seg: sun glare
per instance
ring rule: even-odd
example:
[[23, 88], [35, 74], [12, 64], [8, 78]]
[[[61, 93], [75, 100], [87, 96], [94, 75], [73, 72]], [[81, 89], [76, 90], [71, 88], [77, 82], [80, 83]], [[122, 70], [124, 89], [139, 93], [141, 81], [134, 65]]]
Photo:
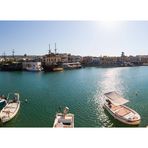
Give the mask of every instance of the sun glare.
[[102, 27], [108, 29], [113, 29], [119, 27], [120, 22], [118, 21], [99, 21], [98, 23], [100, 27]]

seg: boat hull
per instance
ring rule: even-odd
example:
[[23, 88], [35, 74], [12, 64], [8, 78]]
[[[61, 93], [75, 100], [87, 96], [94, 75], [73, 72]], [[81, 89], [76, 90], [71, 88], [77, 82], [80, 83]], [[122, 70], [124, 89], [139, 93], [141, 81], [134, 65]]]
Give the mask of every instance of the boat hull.
[[[14, 103], [7, 103], [7, 105], [1, 110], [0, 114], [0, 118], [2, 123], [5, 123], [9, 121], [14, 118], [19, 110], [20, 106], [20, 101], [19, 101], [15, 103], [17, 105], [14, 112], [10, 115], [6, 114], [3, 113], [7, 111], [5, 110], [10, 107], [8, 106], [14, 105]], [[11, 113], [11, 110], [10, 111]]]
[[46, 72], [50, 72], [63, 71], [64, 70], [61, 66], [55, 65], [43, 65], [43, 70]]
[[[70, 114], [66, 114], [64, 117], [62, 113], [58, 113], [57, 112], [56, 117], [54, 121], [53, 128], [74, 128], [74, 114], [68, 113]], [[69, 124], [64, 124], [64, 122], [67, 123], [71, 123]], [[70, 119], [67, 119], [68, 118]]]
[[26, 71], [33, 72], [39, 72], [43, 70], [41, 69], [34, 69], [26, 68]]
[[[114, 118], [123, 123], [129, 125], [139, 125], [141, 121], [141, 119], [133, 121], [131, 121], [124, 119], [113, 112], [111, 110], [105, 103], [103, 107], [114, 117]], [[127, 107], [128, 106], [121, 105], [122, 107], [126, 107], [127, 108], [135, 113], [136, 113], [135, 111]], [[138, 114], [139, 113], [137, 113], [137, 114]]]

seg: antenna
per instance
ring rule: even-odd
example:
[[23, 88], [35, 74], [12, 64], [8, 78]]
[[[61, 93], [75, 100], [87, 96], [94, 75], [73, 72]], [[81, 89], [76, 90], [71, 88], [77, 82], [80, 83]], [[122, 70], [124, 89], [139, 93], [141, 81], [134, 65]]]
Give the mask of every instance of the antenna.
[[56, 42], [55, 44], [55, 55], [57, 50], [56, 47]]

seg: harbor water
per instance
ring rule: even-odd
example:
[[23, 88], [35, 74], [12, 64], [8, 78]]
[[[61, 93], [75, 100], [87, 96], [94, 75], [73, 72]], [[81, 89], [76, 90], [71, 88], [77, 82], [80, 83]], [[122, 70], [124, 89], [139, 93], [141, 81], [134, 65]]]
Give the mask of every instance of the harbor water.
[[148, 125], [148, 67], [140, 66], [142, 67], [129, 67], [107, 68], [85, 68], [73, 70], [69, 70], [61, 72], [0, 72], [0, 93], [6, 95], [9, 93], [19, 92], [20, 96], [21, 104], [20, 109], [16, 117], [9, 122], [0, 126], [3, 127], [52, 127], [54, 121], [55, 115], [59, 108], [59, 107], [63, 108], [68, 105], [71, 113], [75, 114], [75, 127], [125, 127], [127, 126], [119, 122], [112, 117], [102, 107], [104, 96], [103, 94], [110, 91], [117, 91], [121, 95], [131, 101], [126, 105], [133, 109], [141, 115], [141, 122], [139, 127], [144, 127]]

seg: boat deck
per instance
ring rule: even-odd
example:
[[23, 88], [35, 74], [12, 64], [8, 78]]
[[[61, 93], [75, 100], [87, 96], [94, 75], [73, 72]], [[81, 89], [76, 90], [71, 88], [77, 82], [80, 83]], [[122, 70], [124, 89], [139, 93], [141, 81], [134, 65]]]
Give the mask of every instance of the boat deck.
[[11, 103], [9, 104], [3, 108], [3, 110], [1, 112], [1, 120], [6, 120], [12, 117], [15, 113], [18, 107], [18, 103]]
[[73, 128], [74, 126], [74, 118], [73, 114], [68, 114], [65, 116], [61, 115], [57, 115], [55, 121], [54, 127], [59, 128]]
[[120, 105], [121, 106], [116, 106], [112, 104], [111, 104], [110, 108], [112, 111], [113, 112], [117, 115], [123, 117], [127, 119], [137, 120], [138, 118], [139, 117], [135, 116], [135, 113], [131, 110], [125, 107]]

